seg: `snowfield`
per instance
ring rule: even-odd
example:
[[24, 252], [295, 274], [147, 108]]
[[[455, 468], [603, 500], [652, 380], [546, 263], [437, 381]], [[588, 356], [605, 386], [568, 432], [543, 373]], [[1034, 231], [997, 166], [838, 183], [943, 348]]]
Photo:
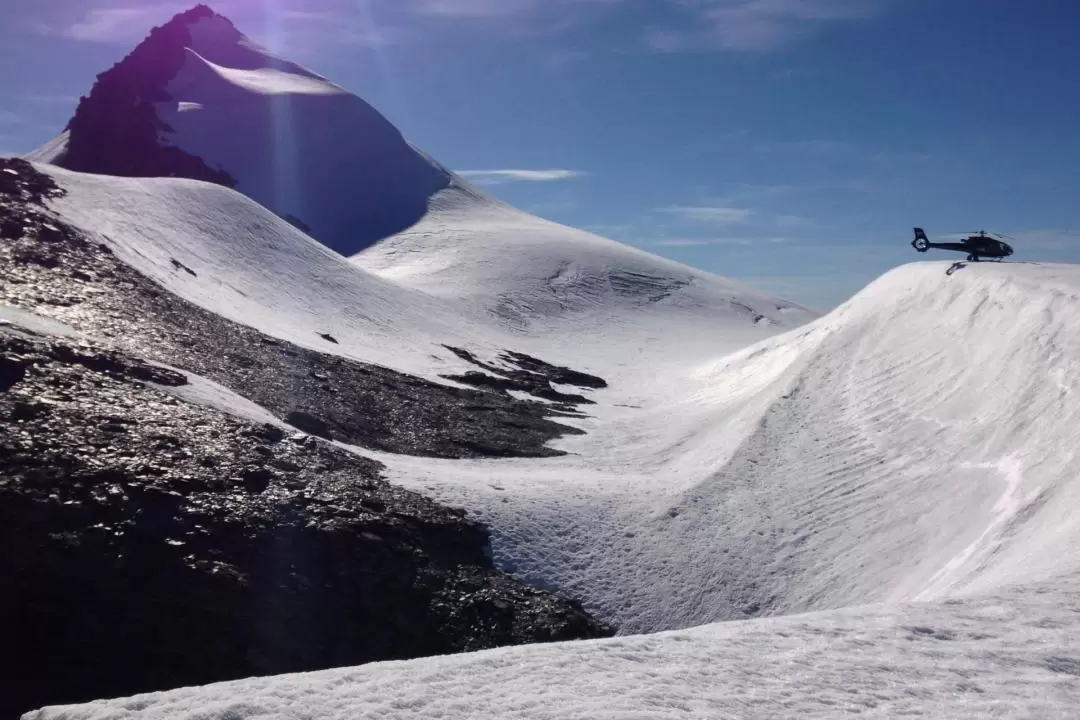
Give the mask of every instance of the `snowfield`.
[[247, 680], [28, 713], [24, 720], [298, 720], [305, 717], [323, 720], [390, 720], [488, 718], [535, 720], [658, 720], [689, 717], [742, 719], [867, 717], [876, 718], [1074, 718], [1080, 703], [1080, 608], [1074, 575], [1067, 581], [1013, 590], [995, 596], [889, 608], [880, 606], [712, 625], [689, 630], [607, 640], [500, 649], [481, 653], [376, 664], [356, 668]]
[[498, 562], [543, 585], [571, 590], [626, 633], [659, 631], [717, 621], [881, 603], [927, 600], [994, 590], [1010, 583], [1044, 581], [1080, 569], [1080, 521], [1071, 510], [1080, 502], [1075, 437], [1080, 405], [1072, 392], [1080, 380], [1080, 331], [1075, 326], [1080, 270], [1070, 266], [978, 265], [946, 277], [944, 263], [924, 263], [897, 268], [824, 319], [687, 370], [669, 367], [671, 378], [652, 387], [612, 388], [582, 426], [589, 434], [556, 443], [573, 454], [552, 460], [448, 463], [386, 457], [396, 481], [472, 509], [494, 529]]
[[[47, 169], [70, 193], [54, 204], [64, 219], [85, 228], [133, 265], [195, 303], [300, 344], [428, 374], [466, 367], [439, 345], [445, 340], [484, 352], [515, 348], [600, 374], [612, 383], [576, 424], [588, 433], [558, 441], [567, 457], [521, 460], [447, 461], [363, 452], [388, 463], [393, 481], [467, 508], [492, 528], [497, 563], [538, 584], [571, 593], [622, 630], [616, 640], [523, 648], [226, 684], [43, 712], [39, 718], [474, 717], [829, 717], [855, 710], [873, 715], [1069, 717], [1080, 707], [1080, 642], [1077, 636], [1080, 523], [1072, 512], [1080, 487], [1075, 476], [1080, 334], [1072, 320], [1080, 305], [1080, 267], [1026, 264], [973, 264], [946, 276], [947, 263], [919, 263], [895, 269], [829, 315], [778, 334], [782, 318], [762, 324], [740, 309], [772, 301], [707, 277], [660, 299], [620, 294], [601, 284], [600, 301], [531, 306], [530, 323], [491, 310], [493, 298], [542, 296], [529, 270], [583, 244], [583, 257], [612, 247], [538, 221], [553, 234], [522, 247], [527, 266], [502, 284], [426, 283], [417, 266], [423, 251], [408, 251], [403, 273], [346, 261], [233, 191], [190, 181], [100, 178]], [[469, 230], [484, 240], [455, 246], [489, 253], [502, 226], [479, 227], [475, 213]], [[213, 402], [253, 416], [257, 410], [217, 390]], [[632, 251], [609, 255], [608, 268], [649, 259]], [[440, 272], [466, 273], [469, 262], [438, 262]], [[314, 334], [326, 327], [342, 340], [330, 348]], [[658, 260], [651, 272], [672, 272]]]
[[[894, 269], [825, 317], [747, 286], [593, 235], [535, 218], [488, 197], [412, 147], [374, 109], [335, 85], [250, 43], [226, 21], [211, 17], [191, 26], [192, 44], [158, 111], [172, 129], [161, 138], [238, 179], [235, 190], [190, 180], [105, 178], [41, 165], [69, 194], [52, 204], [59, 215], [172, 292], [215, 313], [298, 345], [431, 378], [474, 369], [443, 345], [465, 348], [487, 362], [509, 349], [605, 378], [585, 416], [565, 421], [587, 432], [554, 442], [567, 456], [540, 459], [444, 460], [356, 451], [386, 463], [391, 481], [465, 508], [491, 528], [496, 564], [537, 585], [572, 595], [621, 630], [616, 639], [518, 648], [221, 684], [30, 713], [27, 720], [272, 720], [381, 718], [745, 718], [866, 716], [1068, 718], [1080, 716], [1080, 353], [1080, 266], [1022, 264], [917, 263]], [[219, 386], [197, 381], [187, 397], [266, 422], [267, 411]], [[40, 163], [62, 159], [67, 141], [63, 135], [30, 157]], [[52, 320], [73, 320], [79, 308], [50, 308]]]

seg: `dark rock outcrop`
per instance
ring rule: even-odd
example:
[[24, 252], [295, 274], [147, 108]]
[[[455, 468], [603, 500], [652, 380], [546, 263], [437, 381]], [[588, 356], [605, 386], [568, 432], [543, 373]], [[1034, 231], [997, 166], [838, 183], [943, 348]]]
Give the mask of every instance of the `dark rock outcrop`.
[[0, 662], [6, 668], [0, 715], [6, 720], [32, 708], [238, 678], [424, 656], [514, 644], [606, 636], [612, 630], [588, 617], [578, 604], [529, 587], [492, 568], [486, 530], [457, 511], [382, 481], [379, 465], [309, 436], [249, 422], [181, 401], [149, 383], [182, 386], [187, 377], [106, 348], [27, 332], [0, 325], [0, 616], [3, 627]]
[[522, 353], [504, 351], [499, 358], [504, 367], [481, 361], [471, 351], [451, 346], [444, 346], [460, 358], [487, 371], [486, 373], [471, 371], [461, 375], [444, 375], [448, 379], [471, 386], [502, 391], [512, 390], [560, 403], [560, 409], [573, 412], [573, 405], [596, 403], [582, 395], [562, 392], [554, 388], [552, 383], [571, 385], [584, 388], [599, 389], [608, 387], [606, 381], [601, 378], [564, 367], [554, 365]]

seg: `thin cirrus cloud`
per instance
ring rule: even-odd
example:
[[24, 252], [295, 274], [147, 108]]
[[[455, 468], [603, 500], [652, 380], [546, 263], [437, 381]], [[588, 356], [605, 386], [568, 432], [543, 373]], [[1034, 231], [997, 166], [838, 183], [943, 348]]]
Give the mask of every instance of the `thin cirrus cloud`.
[[[721, 201], [713, 204], [677, 205], [657, 208], [652, 211], [654, 217], [665, 216], [673, 219], [682, 228], [692, 227], [707, 228], [739, 228], [742, 233], [748, 228], [765, 233], [783, 233], [802, 232], [821, 229], [821, 224], [815, 219], [793, 214], [779, 213], [732, 205], [726, 202]], [[704, 244], [691, 237], [692, 242], [668, 243], [685, 245]], [[719, 244], [716, 240], [709, 244]], [[731, 241], [723, 241], [730, 245]]]
[[668, 247], [702, 247], [723, 245], [748, 246], [767, 244], [781, 244], [790, 242], [789, 238], [779, 237], [749, 238], [733, 237], [699, 238], [689, 237], [662, 238], [653, 244], [657, 246]]
[[515, 169], [499, 169], [497, 170], [470, 170], [458, 171], [457, 174], [470, 179], [476, 184], [487, 185], [494, 185], [515, 182], [555, 182], [576, 179], [587, 175], [581, 171], [566, 169], [547, 169], [537, 170]]
[[[280, 0], [271, 8], [245, 0], [217, 0], [212, 3], [213, 9], [236, 22], [244, 30], [257, 30], [261, 27], [274, 27], [266, 22], [270, 15], [276, 16], [287, 30], [274, 39], [278, 44], [287, 43], [291, 51], [341, 46], [376, 47], [401, 44], [407, 35], [400, 26], [384, 23], [374, 25], [355, 9], [334, 0]], [[163, 0], [158, 2], [133, 0], [108, 0], [108, 5], [101, 2], [93, 6], [71, 7], [63, 22], [55, 20], [36, 23], [35, 28], [39, 34], [83, 42], [105, 44], [133, 44], [145, 38], [150, 29], [191, 8], [195, 0]]]
[[653, 27], [646, 30], [645, 43], [656, 52], [674, 52], [692, 49], [699, 50], [709, 49], [739, 52], [754, 52], [770, 50], [787, 44], [829, 23], [865, 19], [879, 13], [890, 0], [669, 0], [669, 4], [681, 15], [680, 22], [671, 27]]
[[[830, 22], [851, 21], [874, 16], [891, 0], [656, 0], [666, 16], [661, 25], [641, 28], [646, 46], [657, 52], [676, 52], [694, 50], [762, 51], [781, 46]], [[402, 0], [382, 14], [401, 23], [406, 16], [449, 20], [535, 22], [557, 19], [556, 27], [573, 28], [572, 18], [615, 16], [636, 6], [631, 0]], [[115, 0], [79, 6], [68, 0], [75, 18], [60, 24], [42, 24], [38, 28], [42, 33], [87, 42], [126, 42], [144, 37], [148, 25], [154, 25], [191, 6], [190, 0], [163, 0], [155, 1]], [[369, 15], [348, 4], [330, 0], [302, 3], [297, 0], [281, 0], [275, 10], [294, 24], [310, 22], [339, 30], [347, 28], [364, 44], [394, 44], [402, 38], [379, 33], [374, 39], [356, 29], [371, 27]], [[218, 0], [213, 6], [222, 13], [249, 14], [253, 7], [247, 0]]]
[[534, 11], [541, 4], [536, 0], [415, 0], [411, 8], [414, 13], [421, 15], [455, 18], [468, 18], [481, 19], [517, 16]]
[[747, 208], [706, 205], [675, 205], [655, 209], [655, 212], [671, 215], [681, 220], [720, 225], [734, 225], [747, 223], [753, 214], [752, 210]]
[[630, 4], [630, 0], [406, 0], [403, 4], [409, 7], [413, 14], [454, 18], [491, 19], [526, 16], [545, 11], [563, 15], [576, 9], [611, 8]]
[[145, 37], [149, 27], [163, 22], [173, 15], [186, 9], [188, 4], [177, 2], [175, 3], [148, 3], [140, 5], [133, 5], [85, 8], [77, 19], [61, 24], [40, 24], [37, 29], [41, 34], [66, 38], [70, 40], [97, 43], [111, 43], [136, 41]]

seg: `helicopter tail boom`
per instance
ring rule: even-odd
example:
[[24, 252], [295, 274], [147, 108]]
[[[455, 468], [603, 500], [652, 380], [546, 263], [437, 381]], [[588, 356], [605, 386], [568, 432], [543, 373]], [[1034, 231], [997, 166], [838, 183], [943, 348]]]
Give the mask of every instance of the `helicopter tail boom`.
[[918, 252], [926, 252], [931, 246], [929, 239], [922, 228], [914, 228], [915, 239], [913, 240], [912, 245]]

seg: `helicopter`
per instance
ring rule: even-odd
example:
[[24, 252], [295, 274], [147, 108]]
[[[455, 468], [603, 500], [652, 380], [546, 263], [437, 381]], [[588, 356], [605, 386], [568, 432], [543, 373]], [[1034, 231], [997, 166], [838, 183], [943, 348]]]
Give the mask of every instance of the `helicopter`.
[[937, 243], [931, 242], [922, 228], [914, 228], [915, 238], [911, 244], [919, 252], [925, 252], [930, 249], [939, 249], [963, 252], [969, 253], [966, 259], [970, 262], [977, 262], [982, 258], [996, 258], [999, 262], [1004, 258], [1012, 255], [1014, 251], [1011, 246], [998, 237], [1003, 237], [993, 233], [987, 234], [984, 230], [972, 234], [958, 242]]

